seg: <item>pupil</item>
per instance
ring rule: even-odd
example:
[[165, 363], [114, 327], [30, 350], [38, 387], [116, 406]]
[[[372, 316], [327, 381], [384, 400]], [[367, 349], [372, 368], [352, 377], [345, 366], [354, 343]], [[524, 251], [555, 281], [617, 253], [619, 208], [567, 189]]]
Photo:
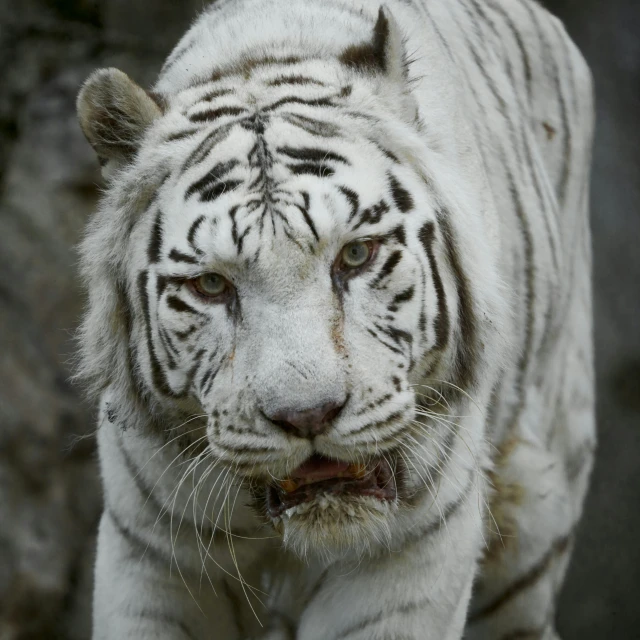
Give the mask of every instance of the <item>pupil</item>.
[[219, 287], [219, 278], [214, 275], [210, 275], [206, 277], [205, 284], [205, 288], [211, 290], [215, 291], [220, 288]]

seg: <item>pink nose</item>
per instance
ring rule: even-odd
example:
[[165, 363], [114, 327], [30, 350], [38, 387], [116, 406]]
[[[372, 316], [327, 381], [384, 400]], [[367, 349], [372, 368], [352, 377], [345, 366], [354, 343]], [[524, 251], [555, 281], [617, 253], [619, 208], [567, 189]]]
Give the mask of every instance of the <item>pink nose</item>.
[[267, 416], [271, 421], [279, 426], [286, 432], [299, 437], [312, 438], [325, 432], [330, 427], [331, 423], [338, 415], [344, 405], [344, 402], [329, 402], [318, 407], [301, 411], [279, 411], [271, 415]]

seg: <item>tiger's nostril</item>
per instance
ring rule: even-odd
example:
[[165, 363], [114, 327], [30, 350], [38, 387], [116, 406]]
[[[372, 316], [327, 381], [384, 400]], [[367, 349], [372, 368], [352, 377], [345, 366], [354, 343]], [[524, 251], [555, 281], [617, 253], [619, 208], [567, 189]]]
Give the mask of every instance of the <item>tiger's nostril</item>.
[[268, 419], [286, 432], [298, 437], [311, 438], [322, 434], [328, 430], [333, 420], [338, 416], [346, 401], [327, 403], [315, 408], [298, 411], [285, 410], [276, 412], [270, 415], [265, 414]]

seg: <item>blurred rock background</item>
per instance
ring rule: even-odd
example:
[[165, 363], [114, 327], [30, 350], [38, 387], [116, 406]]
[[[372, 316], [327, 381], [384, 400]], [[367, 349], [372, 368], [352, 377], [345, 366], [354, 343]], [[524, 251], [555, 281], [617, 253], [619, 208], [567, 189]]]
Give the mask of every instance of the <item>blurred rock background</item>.
[[[162, 61], [204, 3], [200, 0], [0, 0], [0, 640], [88, 640], [90, 632], [91, 571], [95, 528], [102, 508], [95, 456], [93, 408], [83, 404], [80, 393], [67, 382], [73, 350], [72, 335], [82, 308], [74, 247], [98, 196], [100, 179], [94, 158], [75, 121], [74, 100], [81, 81], [96, 67], [111, 65], [121, 68], [142, 84], [151, 85]], [[597, 368], [600, 451], [585, 514], [559, 612], [559, 627], [563, 640], [630, 639], [640, 637], [640, 546], [636, 540], [640, 522], [640, 258], [636, 250], [640, 240], [640, 3], [636, 0], [547, 0], [546, 5], [561, 18], [591, 64], [596, 80], [599, 111], [592, 193]]]

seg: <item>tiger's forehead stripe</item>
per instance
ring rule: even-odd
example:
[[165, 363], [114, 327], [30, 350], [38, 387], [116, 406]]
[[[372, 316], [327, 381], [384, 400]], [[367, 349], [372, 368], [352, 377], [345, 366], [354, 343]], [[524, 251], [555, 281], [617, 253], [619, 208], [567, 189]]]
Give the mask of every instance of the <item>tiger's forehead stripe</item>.
[[[286, 96], [268, 104], [266, 108], [275, 108], [272, 115], [261, 110], [250, 114], [239, 107], [220, 104], [232, 94], [223, 88], [205, 87], [206, 91], [199, 99], [198, 105], [204, 100], [215, 105], [207, 112], [213, 118], [231, 119], [221, 125], [203, 118], [201, 132], [205, 134], [183, 163], [181, 172], [193, 174], [214, 155], [218, 155], [218, 161], [203, 174], [193, 178], [184, 190], [185, 201], [195, 197], [202, 203], [211, 203], [235, 191], [245, 184], [249, 190], [243, 205], [235, 204], [229, 210], [232, 239], [239, 255], [243, 253], [246, 239], [256, 226], [262, 232], [267, 212], [273, 224], [276, 218], [282, 222], [284, 234], [293, 240], [288, 218], [295, 209], [317, 243], [321, 238], [310, 211], [310, 197], [308, 192], [301, 193], [304, 203], [278, 185], [281, 179], [274, 180], [272, 173], [274, 167], [286, 168], [292, 176], [310, 175], [327, 178], [333, 176], [338, 166], [349, 167], [352, 163], [345, 154], [320, 146], [312, 146], [302, 142], [299, 146], [285, 145], [270, 146], [265, 138], [268, 127], [281, 123], [296, 127], [302, 125], [304, 132], [315, 139], [318, 127], [326, 128], [328, 122], [305, 115], [277, 111], [293, 104], [297, 108], [315, 108], [324, 105], [323, 98], [302, 99], [297, 96]], [[409, 212], [414, 204], [408, 191], [394, 174], [387, 173], [388, 188], [394, 206], [404, 212]], [[362, 210], [351, 230], [356, 232], [360, 227], [376, 225], [390, 209], [388, 203], [383, 200]], [[238, 127], [256, 136], [253, 146], [244, 152], [227, 149], [231, 156], [224, 157], [223, 146]], [[358, 195], [346, 185], [338, 185], [351, 207], [350, 219], [359, 211]], [[176, 261], [197, 263], [198, 259], [174, 248], [168, 257]], [[202, 224], [202, 220], [187, 231], [187, 244], [196, 252], [195, 234]], [[398, 158], [375, 143], [375, 150], [390, 160]], [[186, 129], [180, 137], [180, 141], [195, 135], [195, 130]], [[263, 202], [248, 194], [254, 191], [267, 199]], [[248, 215], [255, 219], [241, 223], [240, 213], [244, 219]], [[157, 254], [158, 242], [149, 242]], [[160, 216], [153, 232], [160, 228]], [[325, 83], [320, 83], [317, 88], [324, 90]], [[289, 213], [285, 213], [283, 207], [289, 207]], [[322, 129], [320, 137], [328, 133]], [[277, 82], [276, 87], [284, 86]]]

